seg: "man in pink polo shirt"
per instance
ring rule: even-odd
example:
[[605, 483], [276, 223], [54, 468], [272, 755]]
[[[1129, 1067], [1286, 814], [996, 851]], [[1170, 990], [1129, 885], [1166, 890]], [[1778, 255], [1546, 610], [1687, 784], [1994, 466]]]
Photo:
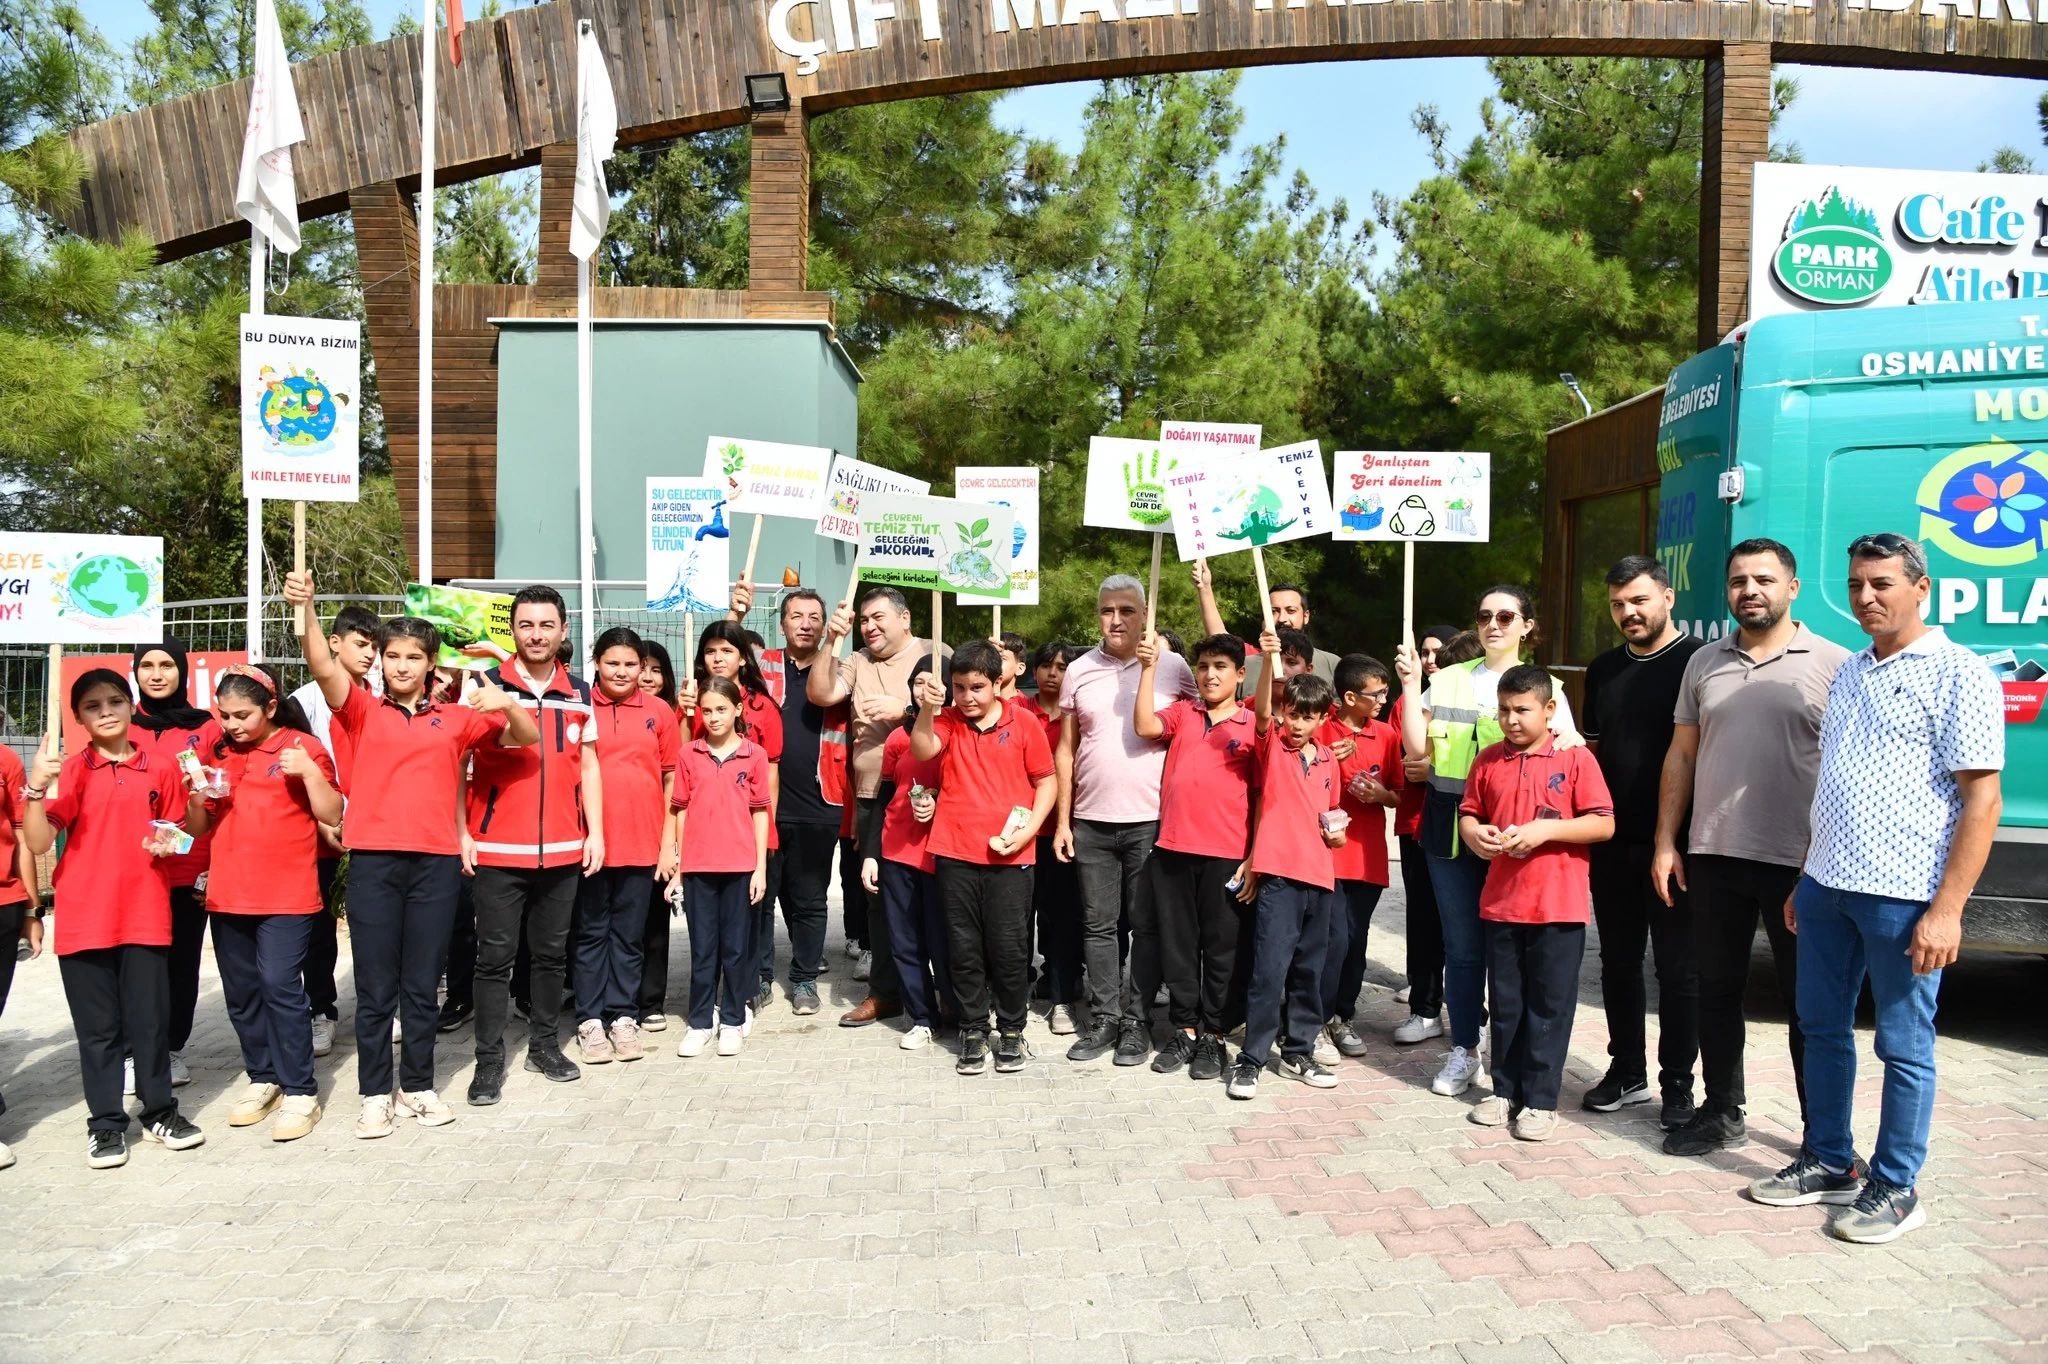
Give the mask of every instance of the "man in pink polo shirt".
[[[1069, 666], [1060, 696], [1063, 729], [1055, 758], [1058, 785], [1055, 855], [1078, 865], [1084, 912], [1083, 945], [1089, 1025], [1069, 1050], [1069, 1059], [1091, 1062], [1114, 1049], [1117, 1066], [1141, 1065], [1149, 1056], [1151, 1003], [1161, 984], [1161, 964], [1147, 868], [1158, 833], [1165, 742], [1139, 739], [1132, 725], [1142, 667], [1136, 654], [1145, 626], [1145, 588], [1134, 576], [1114, 575], [1103, 580], [1097, 596], [1102, 643]], [[1198, 695], [1191, 670], [1178, 653], [1161, 655], [1154, 676], [1154, 704], [1159, 709]], [[1119, 928], [1130, 935], [1128, 982], [1120, 966]]]

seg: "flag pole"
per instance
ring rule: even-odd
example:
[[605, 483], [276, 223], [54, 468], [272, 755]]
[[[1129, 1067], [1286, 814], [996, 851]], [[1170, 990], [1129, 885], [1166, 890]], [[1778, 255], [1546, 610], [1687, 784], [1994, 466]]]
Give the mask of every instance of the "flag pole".
[[595, 638], [595, 605], [593, 489], [593, 333], [592, 329], [590, 263], [587, 257], [577, 258], [577, 333], [579, 541], [579, 586], [584, 655], [588, 656]]
[[[247, 498], [246, 536], [246, 594], [245, 637], [248, 660], [253, 663], [263, 662], [263, 498]], [[260, 226], [252, 226], [249, 280], [249, 312], [256, 316], [264, 316], [267, 281], [266, 258], [267, 241]]]
[[432, 464], [433, 418], [433, 367], [436, 122], [438, 53], [436, 0], [423, 0], [420, 56], [422, 73], [421, 122], [421, 163], [418, 232], [420, 242], [418, 383], [417, 452], [418, 581], [430, 584], [433, 580], [433, 497]]

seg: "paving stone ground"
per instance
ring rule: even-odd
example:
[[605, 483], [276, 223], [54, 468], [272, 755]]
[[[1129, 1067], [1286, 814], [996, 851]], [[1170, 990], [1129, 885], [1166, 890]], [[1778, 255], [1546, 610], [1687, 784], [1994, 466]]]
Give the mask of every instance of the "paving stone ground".
[[[1703, 1162], [1662, 1156], [1651, 1111], [1567, 1115], [1554, 1142], [1531, 1146], [1464, 1122], [1464, 1103], [1428, 1094], [1441, 1046], [1392, 1047], [1404, 911], [1398, 888], [1378, 912], [1362, 1023], [1374, 1045], [1328, 1092], [1268, 1077], [1254, 1103], [1150, 1070], [1075, 1065], [1036, 1020], [1036, 1058], [1022, 1075], [956, 1077], [947, 1051], [900, 1052], [893, 1029], [833, 1026], [858, 989], [835, 940], [825, 1015], [797, 1020], [779, 997], [737, 1059], [677, 1059], [672, 1029], [647, 1061], [587, 1068], [583, 1081], [556, 1087], [514, 1065], [502, 1107], [466, 1109], [470, 1030], [441, 1039], [442, 1089], [459, 1101], [454, 1126], [354, 1141], [354, 1064], [348, 1029], [319, 1072], [332, 1113], [312, 1137], [283, 1147], [225, 1120], [242, 1075], [209, 957], [184, 1104], [209, 1139], [187, 1154], [140, 1143], [125, 1170], [88, 1171], [72, 1038], [52, 958], [23, 964], [0, 1033], [0, 1072], [11, 1108], [0, 1124], [20, 1163], [0, 1176], [0, 1361], [49, 1361], [665, 1360], [1116, 1361], [1411, 1358], [1458, 1364], [1611, 1364], [1708, 1358], [2048, 1361], [2048, 962], [1971, 956], [1946, 981], [1926, 1229], [1887, 1248], [1848, 1248], [1824, 1236], [1824, 1209], [1763, 1210], [1737, 1195], [1746, 1179], [1781, 1165], [1796, 1143], [1797, 1105], [1761, 959], [1752, 998], [1750, 1146]], [[1566, 1106], [1604, 1070], [1606, 1034], [1589, 950]], [[1864, 1031], [1864, 1137], [1876, 1121], [1875, 1066]]]

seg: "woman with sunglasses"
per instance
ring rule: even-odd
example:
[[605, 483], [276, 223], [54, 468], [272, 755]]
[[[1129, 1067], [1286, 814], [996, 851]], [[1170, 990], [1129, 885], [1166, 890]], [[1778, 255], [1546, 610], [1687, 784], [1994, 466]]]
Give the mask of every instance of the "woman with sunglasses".
[[[1480, 1070], [1479, 1045], [1486, 1019], [1484, 934], [1478, 907], [1489, 864], [1459, 842], [1458, 811], [1466, 779], [1480, 751], [1504, 739], [1496, 714], [1500, 676], [1522, 662], [1522, 650], [1536, 641], [1533, 599], [1520, 586], [1496, 585], [1480, 596], [1475, 628], [1485, 653], [1479, 659], [1440, 668], [1423, 689], [1423, 670], [1411, 643], [1402, 643], [1395, 662], [1402, 686], [1401, 722], [1404, 750], [1410, 759], [1426, 759], [1430, 767], [1419, 838], [1425, 849], [1444, 942], [1444, 995], [1450, 1018], [1453, 1048], [1430, 1088], [1439, 1095], [1456, 1096], [1468, 1089]], [[1561, 748], [1581, 744], [1560, 680], [1551, 678], [1558, 705], [1551, 727]]]

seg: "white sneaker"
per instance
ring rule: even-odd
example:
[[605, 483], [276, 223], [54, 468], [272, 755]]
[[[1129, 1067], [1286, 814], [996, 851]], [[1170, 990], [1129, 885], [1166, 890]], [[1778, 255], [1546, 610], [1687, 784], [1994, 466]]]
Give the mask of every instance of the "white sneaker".
[[1454, 1045], [1442, 1068], [1431, 1084], [1431, 1091], [1439, 1096], [1452, 1097], [1462, 1094], [1472, 1083], [1480, 1068], [1480, 1058], [1475, 1050]]
[[588, 1019], [578, 1025], [578, 1043], [582, 1060], [587, 1064], [602, 1064], [612, 1062], [615, 1054], [602, 1020]]
[[696, 1057], [702, 1053], [707, 1045], [712, 1041], [714, 1034], [709, 1029], [688, 1028], [678, 1042], [677, 1055], [684, 1058]]
[[372, 1095], [363, 1097], [361, 1113], [355, 1126], [355, 1134], [358, 1139], [374, 1139], [389, 1136], [394, 1131], [393, 1100], [390, 1095]]
[[337, 1026], [336, 1020], [317, 1015], [311, 1022], [313, 1056], [317, 1058], [331, 1054], [335, 1039]]
[[1392, 1041], [1405, 1045], [1415, 1044], [1444, 1034], [1444, 1026], [1440, 1015], [1425, 1018], [1421, 1016], [1412, 1014], [1392, 1031]]
[[741, 1038], [749, 1037], [755, 1020], [754, 1010], [751, 1005], [746, 1005], [743, 1011], [743, 1021], [739, 1031]]
[[1070, 1005], [1060, 1004], [1054, 1006], [1048, 1016], [1049, 1029], [1055, 1035], [1073, 1035], [1077, 1030], [1073, 1011]]
[[394, 1046], [402, 1044], [403, 1036], [402, 1021], [395, 1013], [392, 1022], [392, 1028], [391, 1039]]
[[124, 1068], [123, 1091], [124, 1097], [134, 1097], [136, 1093], [135, 1066], [132, 1056], [124, 1059]]
[[1411, 997], [1411, 987], [1405, 985], [1395, 992], [1394, 997], [1395, 1002], [1404, 1004], [1409, 1002]]
[[858, 956], [853, 974], [856, 980], [865, 981], [870, 978], [872, 966], [872, 952], [864, 950]]
[[176, 1087], [187, 1085], [192, 1082], [192, 1075], [184, 1060], [181, 1052], [172, 1050], [169, 1054], [169, 1068], [172, 1085]]
[[453, 1123], [456, 1115], [433, 1089], [418, 1091], [401, 1091], [397, 1099], [397, 1110], [401, 1115], [414, 1117], [421, 1126], [436, 1127]]
[[845, 955], [851, 959], [858, 960], [863, 954], [863, 950], [856, 940], [848, 939], [844, 945]]
[[231, 1127], [243, 1127], [257, 1125], [278, 1106], [282, 1099], [281, 1087], [273, 1083], [252, 1082], [232, 1106], [228, 1122]]
[[273, 1120], [271, 1138], [277, 1142], [288, 1142], [309, 1135], [319, 1120], [322, 1110], [316, 1096], [287, 1096], [282, 1101]]
[[717, 1054], [722, 1057], [737, 1056], [741, 1052], [744, 1035], [744, 1028], [722, 1027], [718, 1033]]
[[899, 1040], [900, 1049], [907, 1051], [919, 1050], [929, 1045], [933, 1037], [933, 1030], [927, 1025], [914, 1025]]
[[12, 1152], [4, 1142], [0, 1142], [0, 1169], [8, 1168], [16, 1163], [16, 1159]]
[[1327, 1029], [1319, 1029], [1312, 1045], [1312, 1058], [1318, 1065], [1328, 1068], [1333, 1068], [1341, 1064], [1342, 1056]]

